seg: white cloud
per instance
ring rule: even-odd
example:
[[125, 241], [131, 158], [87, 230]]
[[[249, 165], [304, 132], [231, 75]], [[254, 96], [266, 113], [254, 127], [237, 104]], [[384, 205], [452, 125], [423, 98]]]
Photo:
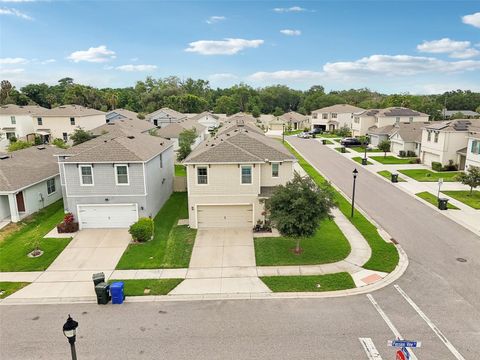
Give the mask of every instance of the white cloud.
[[252, 40], [240, 39], [229, 38], [217, 41], [213, 40], [202, 40], [189, 43], [189, 47], [184, 50], [190, 52], [198, 53], [204, 55], [233, 55], [246, 48], [256, 48], [263, 44], [265, 40]]
[[257, 72], [249, 76], [250, 79], [257, 81], [286, 81], [291, 80], [295, 81], [298, 80], [303, 80], [315, 78], [321, 78], [324, 74], [321, 72], [306, 70], [279, 70], [281, 71], [267, 72]]
[[39, 63], [43, 64], [43, 65], [52, 63], [56, 62], [56, 59], [49, 59], [42, 61]]
[[421, 45], [417, 45], [417, 49], [421, 52], [434, 53], [448, 53], [456, 51], [460, 51], [464, 50], [472, 44], [468, 41], [458, 41], [452, 40], [448, 38], [443, 38], [439, 40], [425, 41]]
[[91, 62], [97, 63], [111, 61], [109, 60], [115, 59], [115, 52], [107, 49], [105, 45], [102, 45], [97, 47], [91, 47], [87, 50], [83, 51], [76, 51], [70, 54], [67, 58], [77, 63], [82, 61]]
[[22, 64], [24, 64], [28, 62], [28, 60], [24, 58], [16, 57], [18, 58], [12, 58], [6, 57], [8, 58], [0, 58], [0, 64], [3, 65]]
[[224, 16], [210, 16], [206, 21], [207, 24], [212, 24], [220, 22], [226, 20], [226, 17]]
[[479, 12], [463, 16], [462, 18], [462, 22], [466, 24], [471, 25], [475, 27], [480, 28], [480, 12]]
[[129, 64], [125, 65], [117, 66], [115, 69], [122, 71], [129, 72], [144, 72], [153, 71], [157, 69], [157, 65], [144, 65], [146, 64], [138, 65]]
[[331, 76], [358, 76], [371, 75], [394, 76], [409, 76], [422, 73], [437, 72], [443, 72], [447, 73], [471, 71], [480, 69], [480, 61], [469, 60], [455, 61], [446, 61], [430, 57], [424, 57], [405, 55], [373, 55], [354, 61], [327, 63], [323, 66], [324, 72]]
[[0, 69], [0, 75], [13, 75], [22, 73], [26, 70], [22, 68], [15, 68], [9, 69], [3, 68], [5, 69]]
[[477, 56], [480, 54], [480, 51], [477, 50], [473, 48], [468, 48], [462, 51], [458, 51], [452, 52], [449, 56], [453, 58], [465, 59]]
[[303, 12], [307, 10], [307, 9], [297, 6], [291, 6], [293, 7], [285, 8], [275, 8], [272, 10], [279, 13], [292, 12]]
[[288, 29], [284, 29], [280, 30], [280, 34], [281, 33], [288, 36], [297, 36], [301, 35], [301, 31], [300, 30]]
[[228, 80], [235, 79], [239, 78], [235, 75], [230, 73], [216, 73], [218, 74], [213, 74], [209, 75], [209, 79], [215, 81]]
[[34, 19], [30, 16], [16, 9], [12, 8], [7, 8], [4, 7], [0, 8], [0, 15], [9, 15], [19, 17], [26, 20], [32, 20]]

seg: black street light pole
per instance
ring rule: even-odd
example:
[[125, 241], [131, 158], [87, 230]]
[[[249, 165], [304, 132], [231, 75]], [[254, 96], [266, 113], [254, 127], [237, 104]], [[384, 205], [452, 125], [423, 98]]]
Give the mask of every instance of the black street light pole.
[[69, 314], [67, 321], [63, 326], [63, 332], [66, 337], [67, 337], [71, 348], [71, 352], [72, 360], [77, 360], [75, 345], [76, 337], [76, 329], [78, 326], [78, 322], [74, 321], [71, 317]]
[[353, 171], [353, 189], [352, 198], [351, 215], [352, 219], [354, 215], [354, 206], [355, 198], [356, 180], [358, 172], [356, 168]]

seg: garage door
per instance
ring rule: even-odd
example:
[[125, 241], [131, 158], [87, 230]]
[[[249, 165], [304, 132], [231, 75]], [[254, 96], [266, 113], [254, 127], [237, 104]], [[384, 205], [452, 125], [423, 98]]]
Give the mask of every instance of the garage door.
[[79, 205], [78, 208], [79, 224], [82, 229], [87, 228], [127, 228], [132, 224], [138, 220], [137, 208], [136, 204], [121, 204], [117, 205], [108, 205], [104, 206], [94, 205]]
[[198, 228], [207, 228], [230, 227], [237, 228], [246, 227], [251, 228], [253, 227], [252, 218], [252, 205], [199, 205], [197, 208], [197, 212]]
[[424, 152], [423, 157], [423, 163], [428, 166], [431, 166], [431, 163], [434, 162], [439, 162], [439, 158], [440, 159], [438, 155], [427, 152]]

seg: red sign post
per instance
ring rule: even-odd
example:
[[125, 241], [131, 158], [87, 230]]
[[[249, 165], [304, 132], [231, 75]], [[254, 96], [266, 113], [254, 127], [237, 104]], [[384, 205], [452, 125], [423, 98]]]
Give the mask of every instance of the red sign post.
[[404, 353], [403, 354], [402, 350], [398, 350], [396, 353], [396, 360], [406, 360]]

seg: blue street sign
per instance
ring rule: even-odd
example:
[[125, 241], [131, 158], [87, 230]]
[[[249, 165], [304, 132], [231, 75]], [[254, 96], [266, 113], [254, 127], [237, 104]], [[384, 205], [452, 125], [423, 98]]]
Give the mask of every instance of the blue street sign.
[[404, 347], [408, 348], [416, 348], [421, 347], [421, 342], [419, 341], [399, 340], [389, 340], [388, 342], [388, 346], [404, 348]]
[[405, 356], [405, 359], [408, 360], [410, 359], [410, 354], [407, 348], [405, 347], [401, 348], [402, 351]]

